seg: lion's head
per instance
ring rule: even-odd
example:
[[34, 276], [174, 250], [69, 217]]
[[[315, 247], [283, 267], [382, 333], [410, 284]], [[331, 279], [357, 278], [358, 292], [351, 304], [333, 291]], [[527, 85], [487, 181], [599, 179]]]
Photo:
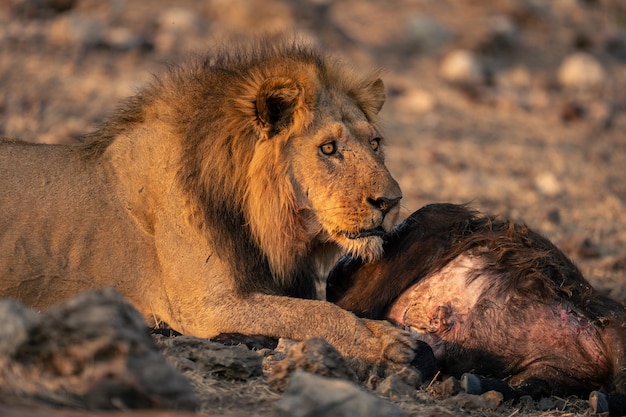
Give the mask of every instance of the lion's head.
[[[182, 154], [178, 177], [189, 201], [194, 220], [205, 232], [219, 256], [230, 263], [243, 291], [255, 290], [299, 293], [308, 292], [296, 288], [311, 275], [316, 255], [329, 252], [328, 247], [338, 247], [366, 260], [377, 259], [382, 253], [382, 234], [391, 228], [397, 217], [401, 190], [384, 165], [383, 154], [384, 139], [376, 117], [385, 100], [384, 85], [376, 73], [361, 75], [348, 66], [295, 43], [260, 42], [244, 48], [226, 48], [213, 55], [197, 59], [189, 65], [177, 67], [140, 94], [142, 103], [149, 103], [159, 114], [151, 116], [145, 108], [137, 118], [153, 117], [174, 124], [172, 129], [181, 140]], [[128, 108], [123, 117], [134, 114]]]
[[[268, 264], [273, 276], [289, 282], [318, 244], [331, 243], [366, 260], [377, 259], [382, 253], [382, 233], [390, 229], [396, 220], [401, 191], [384, 164], [383, 151], [384, 139], [376, 117], [385, 100], [383, 83], [376, 74], [361, 76], [346, 65], [298, 45], [273, 45], [263, 43], [235, 56], [223, 54], [197, 67], [199, 78], [214, 78], [207, 88], [204, 107], [213, 121], [198, 119], [186, 133], [192, 140], [182, 168], [188, 180], [196, 182], [190, 190], [207, 190], [201, 198], [202, 219], [209, 222], [208, 234], [227, 229], [229, 233], [218, 236], [216, 243], [227, 246], [226, 239], [245, 231], [259, 249], [260, 255]], [[232, 256], [255, 256], [249, 241]]]
[[382, 131], [375, 120], [385, 97], [383, 82], [376, 76], [360, 77], [349, 68], [335, 61], [304, 59], [288, 51], [285, 55], [294, 61], [290, 69], [278, 55], [273, 61], [276, 66], [257, 79], [257, 84], [249, 90], [256, 93], [253, 107], [248, 109], [250, 115], [254, 115], [259, 138], [256, 143], [249, 169], [244, 203], [254, 236], [267, 253], [274, 270], [283, 274], [288, 273], [294, 250], [303, 254], [313, 241], [327, 241], [335, 243], [343, 249], [368, 261], [378, 258], [382, 253], [382, 234], [391, 228], [397, 217], [401, 191], [384, 164]]

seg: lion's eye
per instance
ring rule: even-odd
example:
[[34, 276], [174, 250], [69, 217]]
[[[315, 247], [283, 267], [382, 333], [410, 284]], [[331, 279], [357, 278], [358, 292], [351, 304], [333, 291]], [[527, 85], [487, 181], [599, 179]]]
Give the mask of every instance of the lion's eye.
[[320, 146], [320, 148], [321, 152], [325, 155], [331, 155], [335, 153], [336, 151], [336, 143], [334, 142], [329, 142]]
[[376, 152], [377, 151], [378, 151], [380, 147], [380, 143], [381, 139], [379, 138], [375, 138], [371, 140], [370, 141], [370, 145], [372, 150]]

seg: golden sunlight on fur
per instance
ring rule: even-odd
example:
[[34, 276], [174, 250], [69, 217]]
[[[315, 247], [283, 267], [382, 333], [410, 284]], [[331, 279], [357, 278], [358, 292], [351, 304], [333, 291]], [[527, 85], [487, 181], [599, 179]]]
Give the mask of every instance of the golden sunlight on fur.
[[375, 363], [407, 363], [413, 356], [411, 338], [383, 321], [364, 320], [327, 302], [314, 299], [320, 269], [328, 268], [340, 254], [347, 251], [368, 261], [382, 256], [382, 234], [394, 225], [402, 192], [384, 165], [382, 133], [376, 117], [384, 101], [384, 86], [376, 74], [360, 75], [346, 65], [299, 44], [258, 42], [238, 48], [225, 48], [176, 67], [125, 101], [112, 118], [77, 145], [37, 145], [5, 140], [0, 145], [0, 295], [20, 299], [43, 309], [86, 289], [112, 285], [125, 295], [148, 320], [162, 322], [183, 333], [207, 338], [222, 333], [258, 334], [300, 340], [321, 335], [348, 357]]

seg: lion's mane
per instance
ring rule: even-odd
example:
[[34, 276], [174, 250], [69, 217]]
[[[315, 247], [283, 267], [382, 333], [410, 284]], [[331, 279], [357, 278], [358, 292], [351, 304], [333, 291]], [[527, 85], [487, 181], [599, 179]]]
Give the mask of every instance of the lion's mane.
[[[190, 221], [203, 231], [220, 257], [230, 265], [241, 293], [263, 292], [310, 298], [315, 294], [315, 271], [306, 256], [309, 242], [302, 238], [306, 221], [298, 216], [294, 190], [288, 178], [288, 164], [279, 148], [259, 141], [263, 134], [270, 138], [276, 130], [289, 129], [289, 135], [301, 132], [312, 123], [316, 94], [320, 88], [341, 89], [358, 105], [372, 124], [376, 124], [376, 115], [385, 98], [369, 87], [378, 82], [378, 72], [359, 77], [343, 62], [323, 56], [296, 42], [278, 42], [260, 41], [238, 49], [235, 55], [224, 46], [211, 56], [196, 57], [184, 66], [172, 66], [166, 76], [154, 80], [152, 84], [124, 103], [106, 124], [86, 137], [96, 155], [101, 154], [112, 140], [145, 120], [151, 104], [158, 103], [169, 111], [163, 117], [170, 117], [166, 124], [172, 127], [174, 136], [181, 138], [182, 156], [178, 170], [178, 178], [186, 195]], [[273, 78], [272, 95], [278, 89], [286, 92], [284, 96], [267, 97], [268, 115], [286, 114], [285, 119], [271, 120], [265, 125], [259, 124], [258, 95], [264, 81]], [[276, 113], [271, 105], [291, 106], [288, 112]], [[283, 76], [287, 67], [290, 78]], [[296, 89], [302, 94], [289, 95]]]

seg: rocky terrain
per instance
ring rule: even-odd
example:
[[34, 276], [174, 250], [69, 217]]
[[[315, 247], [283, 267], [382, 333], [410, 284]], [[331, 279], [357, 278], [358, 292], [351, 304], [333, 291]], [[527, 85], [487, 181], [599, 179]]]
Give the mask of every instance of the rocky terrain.
[[[268, 0], [145, 1], [133, 0], [1, 0], [0, 5], [0, 135], [47, 143], [71, 143], [103, 121], [119, 99], [132, 94], [169, 62], [179, 62], [192, 52], [201, 52], [215, 44], [267, 33], [292, 33], [363, 68], [382, 68], [388, 96], [382, 115], [387, 137], [387, 164], [404, 191], [403, 212], [405, 216], [429, 202], [471, 202], [479, 209], [522, 221], [549, 237], [573, 259], [593, 285], [615, 298], [626, 302], [626, 4], [621, 0], [392, 0], [388, 1]], [[235, 380], [171, 359], [189, 377], [203, 412], [222, 414], [273, 415], [282, 396], [268, 386], [264, 375]], [[457, 396], [439, 400], [425, 390], [402, 394], [377, 393], [411, 415], [589, 415], [586, 401], [555, 398], [521, 404], [495, 406]]]

